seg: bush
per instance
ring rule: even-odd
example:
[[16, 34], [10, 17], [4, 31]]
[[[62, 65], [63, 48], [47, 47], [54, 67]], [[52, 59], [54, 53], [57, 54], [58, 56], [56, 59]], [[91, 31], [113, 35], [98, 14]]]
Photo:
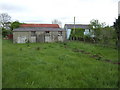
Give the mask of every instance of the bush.
[[12, 34], [12, 31], [11, 30], [7, 30], [3, 28], [2, 29], [2, 36], [5, 37], [9, 34]]
[[71, 29], [71, 31], [70, 38], [74, 37], [75, 38], [83, 38], [84, 37], [84, 33], [85, 29], [80, 28], [76, 28], [74, 32], [74, 29]]

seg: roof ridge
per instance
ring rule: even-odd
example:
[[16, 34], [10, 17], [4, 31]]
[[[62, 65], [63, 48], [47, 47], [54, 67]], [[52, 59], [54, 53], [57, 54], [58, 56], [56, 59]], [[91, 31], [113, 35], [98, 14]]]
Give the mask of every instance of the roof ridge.
[[[77, 25], [91, 25], [89, 24], [74, 24]], [[67, 25], [75, 25], [73, 24], [64, 24]]]

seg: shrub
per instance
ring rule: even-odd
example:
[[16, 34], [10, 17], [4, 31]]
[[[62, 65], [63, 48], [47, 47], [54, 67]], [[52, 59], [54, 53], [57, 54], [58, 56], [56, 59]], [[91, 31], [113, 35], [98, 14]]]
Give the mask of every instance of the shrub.
[[2, 29], [2, 36], [5, 37], [9, 34], [12, 34], [12, 31], [11, 30], [7, 30], [3, 28]]
[[74, 29], [71, 30], [71, 34], [70, 37], [76, 37], [83, 38], [84, 37], [84, 33], [85, 29], [80, 28], [76, 28], [74, 32]]

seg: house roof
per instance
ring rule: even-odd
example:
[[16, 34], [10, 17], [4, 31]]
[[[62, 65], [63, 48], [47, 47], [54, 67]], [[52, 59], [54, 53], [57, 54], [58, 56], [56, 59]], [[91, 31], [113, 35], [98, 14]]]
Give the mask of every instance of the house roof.
[[54, 28], [59, 28], [59, 25], [57, 24], [23, 24], [19, 26], [22, 27], [41, 27]]
[[14, 31], [66, 31], [64, 29], [58, 28], [52, 28], [40, 27], [20, 27], [13, 30]]
[[[75, 24], [75, 28], [81, 28], [86, 29], [90, 29], [90, 28], [89, 24]], [[64, 28], [70, 29], [74, 28], [74, 24], [65, 24]]]

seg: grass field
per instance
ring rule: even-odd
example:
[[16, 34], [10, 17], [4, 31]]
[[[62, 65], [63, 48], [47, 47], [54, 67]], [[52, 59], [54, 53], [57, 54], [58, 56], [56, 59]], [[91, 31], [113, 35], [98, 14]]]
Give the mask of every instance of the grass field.
[[[118, 64], [114, 64], [114, 62], [118, 62], [118, 59], [117, 50], [113, 49], [114, 48], [103, 47], [96, 45], [81, 42], [77, 42], [57, 43], [32, 43], [28, 45], [29, 44], [13, 44], [11, 41], [7, 40], [3, 40], [3, 51], [2, 55], [3, 59], [3, 64], [2, 87], [5, 88], [117, 88], [118, 86]], [[95, 57], [95, 55], [98, 55], [102, 58]], [[106, 59], [111, 60], [109, 61], [105, 61]]]
[[0, 90], [2, 87], [2, 44], [1, 33], [0, 36]]

